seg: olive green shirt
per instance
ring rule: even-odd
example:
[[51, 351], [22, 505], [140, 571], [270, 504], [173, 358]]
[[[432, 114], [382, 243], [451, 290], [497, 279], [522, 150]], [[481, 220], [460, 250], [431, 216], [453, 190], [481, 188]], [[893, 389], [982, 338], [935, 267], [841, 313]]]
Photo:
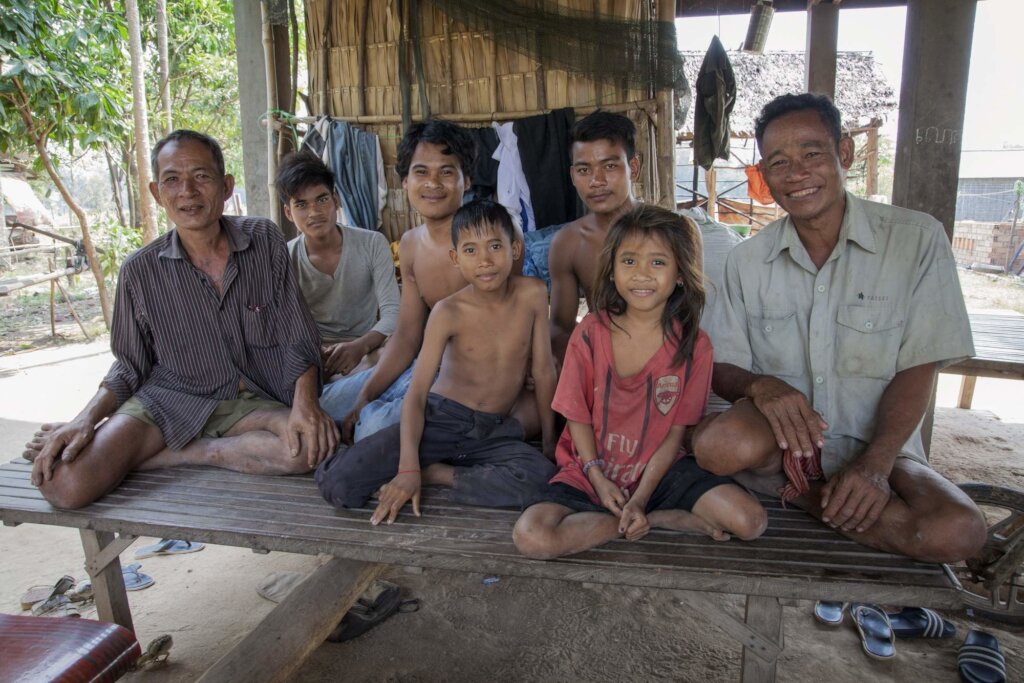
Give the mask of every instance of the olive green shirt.
[[[878, 403], [891, 378], [902, 370], [932, 362], [943, 366], [974, 354], [970, 326], [949, 242], [940, 223], [927, 214], [859, 199], [846, 193], [846, 210], [836, 247], [820, 270], [813, 264], [788, 216], [772, 223], [754, 237], [734, 247], [726, 260], [725, 275], [709, 326], [717, 362], [735, 365], [754, 373], [778, 377], [804, 393], [829, 425], [821, 459], [826, 476], [831, 476], [862, 451], [874, 434]], [[927, 463], [919, 427], [901, 449], [901, 455]]]

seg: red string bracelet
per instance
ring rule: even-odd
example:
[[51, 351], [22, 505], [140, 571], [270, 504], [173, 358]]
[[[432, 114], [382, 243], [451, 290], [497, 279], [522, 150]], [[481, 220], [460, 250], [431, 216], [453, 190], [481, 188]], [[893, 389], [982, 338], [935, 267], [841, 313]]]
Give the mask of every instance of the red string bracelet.
[[409, 473], [420, 473], [421, 469], [411, 469], [409, 470], [400, 470], [396, 473], [399, 475]]

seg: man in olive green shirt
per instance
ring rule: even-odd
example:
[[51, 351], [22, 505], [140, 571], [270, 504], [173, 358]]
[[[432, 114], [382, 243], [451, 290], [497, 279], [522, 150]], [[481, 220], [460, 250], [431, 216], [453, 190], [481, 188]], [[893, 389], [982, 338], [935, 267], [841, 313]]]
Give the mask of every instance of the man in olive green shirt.
[[694, 435], [694, 450], [701, 465], [716, 474], [729, 475], [744, 472], [757, 478], [784, 473], [789, 481], [782, 494], [843, 533], [867, 545], [929, 561], [955, 562], [974, 555], [986, 538], [986, 525], [976, 506], [957, 487], [929, 468], [919, 431], [938, 368], [974, 354], [968, 320], [950, 247], [940, 222], [925, 214], [862, 200], [844, 192], [845, 175], [853, 159], [853, 140], [841, 136], [839, 113], [827, 98], [807, 94], [781, 96], [764, 107], [756, 128], [762, 171], [774, 198], [789, 214], [731, 251], [708, 330], [715, 348], [714, 391], [735, 404], [725, 413], [707, 418]]

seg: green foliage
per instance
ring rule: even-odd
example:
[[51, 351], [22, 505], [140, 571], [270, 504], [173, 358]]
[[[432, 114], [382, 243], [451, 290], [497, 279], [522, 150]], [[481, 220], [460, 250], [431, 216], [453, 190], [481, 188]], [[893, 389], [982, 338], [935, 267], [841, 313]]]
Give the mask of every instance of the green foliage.
[[117, 275], [121, 265], [127, 256], [142, 246], [142, 237], [141, 232], [133, 227], [123, 227], [115, 221], [98, 227], [101, 234], [98, 241], [103, 251], [99, 256], [104, 278], [113, 286], [116, 282]]
[[33, 138], [18, 108], [28, 110], [33, 132], [73, 153], [78, 149], [94, 149], [103, 143], [127, 135], [129, 123], [125, 57], [121, 49], [127, 39], [124, 17], [98, 0], [5, 0], [5, 9], [0, 15], [0, 119], [0, 152], [12, 154], [31, 148]]

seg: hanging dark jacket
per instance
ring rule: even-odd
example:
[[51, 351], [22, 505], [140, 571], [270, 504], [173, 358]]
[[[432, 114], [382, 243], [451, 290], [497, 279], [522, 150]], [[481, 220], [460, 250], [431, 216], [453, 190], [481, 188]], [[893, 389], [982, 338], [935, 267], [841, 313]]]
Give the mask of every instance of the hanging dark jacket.
[[715, 158], [729, 159], [730, 139], [729, 117], [736, 101], [736, 82], [728, 56], [718, 37], [714, 36], [698, 73], [695, 89], [694, 155], [695, 161], [706, 170], [710, 169]]

